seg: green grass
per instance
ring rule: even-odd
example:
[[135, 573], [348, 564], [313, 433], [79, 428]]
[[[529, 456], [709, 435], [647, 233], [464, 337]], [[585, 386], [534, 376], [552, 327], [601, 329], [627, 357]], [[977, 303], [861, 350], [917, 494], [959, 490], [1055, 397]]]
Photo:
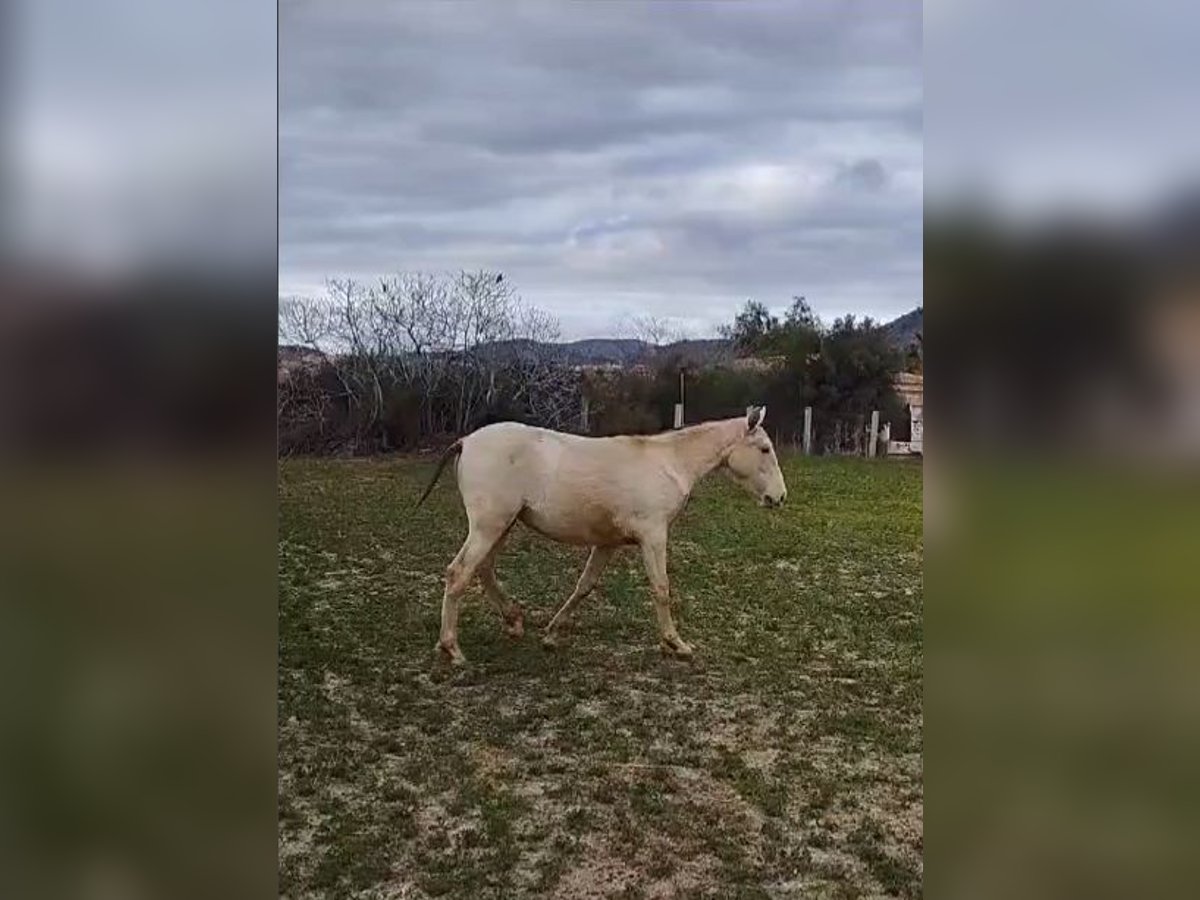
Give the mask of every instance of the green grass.
[[527, 635], [516, 643], [501, 633], [498, 616], [475, 589], [464, 604], [459, 638], [470, 665], [454, 671], [435, 657], [442, 573], [464, 537], [465, 520], [452, 478], [439, 485], [423, 509], [412, 507], [433, 466], [405, 459], [284, 462], [280, 470], [280, 891], [285, 897], [715, 897], [920, 895], [922, 867], [922, 560], [920, 467], [907, 462], [790, 458], [784, 460], [790, 502], [782, 510], [763, 510], [721, 478], [704, 482], [672, 531], [670, 566], [680, 632], [698, 653], [690, 664], [661, 656], [639, 553], [625, 550], [582, 606], [569, 644], [553, 654], [542, 650], [536, 634], [571, 591], [587, 551], [553, 544], [518, 528], [497, 567], [507, 590], [527, 608]]

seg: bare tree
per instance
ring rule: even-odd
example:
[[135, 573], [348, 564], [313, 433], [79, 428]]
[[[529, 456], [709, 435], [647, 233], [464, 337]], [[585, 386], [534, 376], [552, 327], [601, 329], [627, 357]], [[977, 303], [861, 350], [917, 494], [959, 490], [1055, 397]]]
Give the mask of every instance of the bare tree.
[[560, 337], [558, 321], [543, 311], [527, 306], [509, 285], [487, 272], [458, 274], [455, 282], [465, 337], [462, 346], [463, 367], [458, 415], [459, 431], [466, 430], [482, 411], [497, 405], [502, 387], [505, 403], [524, 409], [531, 419], [549, 427], [561, 427], [577, 419], [579, 396], [578, 376], [563, 360], [554, 345]]
[[280, 445], [286, 454], [296, 441], [312, 450], [312, 443], [322, 441], [327, 423], [328, 394], [321, 385], [321, 376], [327, 367], [332, 368], [327, 351], [333, 328], [329, 305], [309, 297], [294, 296], [282, 299], [279, 306], [278, 331], [280, 342], [309, 351], [310, 356], [301, 355], [286, 362], [281, 359], [279, 377], [277, 381], [277, 425], [281, 436]]
[[291, 296], [281, 300], [279, 306], [278, 334], [281, 341], [325, 353], [332, 333], [332, 322], [328, 305], [309, 297], [301, 296]]
[[453, 300], [446, 280], [426, 273], [406, 273], [382, 279], [368, 294], [373, 311], [375, 324], [385, 349], [381, 361], [392, 383], [408, 385], [419, 393], [421, 429], [428, 432], [443, 430], [446, 423], [438, 421], [436, 399], [449, 374], [445, 356], [454, 350], [456, 321]]
[[662, 347], [687, 339], [686, 332], [678, 323], [670, 319], [646, 314], [644, 315], [631, 315], [622, 320], [618, 326], [618, 333], [628, 338], [640, 341], [649, 346], [651, 355], [658, 353]]
[[521, 306], [516, 319], [519, 331], [525, 342], [522, 353], [516, 356], [512, 370], [514, 384], [513, 398], [528, 408], [531, 418], [548, 427], [563, 430], [577, 423], [581, 396], [581, 375], [567, 363], [556, 346], [562, 335], [557, 320], [540, 310]]
[[333, 340], [341, 351], [336, 357], [335, 368], [346, 391], [347, 404], [367, 410], [367, 419], [361, 425], [357, 439], [362, 439], [374, 429], [382, 413], [384, 394], [382, 373], [386, 349], [385, 336], [379, 325], [369, 291], [353, 279], [327, 279], [327, 301], [330, 305], [333, 325]]
[[312, 348], [336, 348], [330, 358], [344, 392], [344, 401], [359, 429], [352, 439], [387, 442], [387, 427], [382, 427], [389, 402], [418, 407], [420, 433], [466, 432], [485, 410], [501, 405], [518, 406], [538, 422], [556, 427], [575, 420], [578, 408], [578, 378], [550, 347], [558, 337], [558, 323], [545, 312], [526, 306], [508, 281], [489, 271], [461, 272], [451, 275], [405, 273], [388, 277], [369, 287], [350, 280], [328, 280], [325, 297], [316, 300], [298, 299], [280, 304], [280, 336]]

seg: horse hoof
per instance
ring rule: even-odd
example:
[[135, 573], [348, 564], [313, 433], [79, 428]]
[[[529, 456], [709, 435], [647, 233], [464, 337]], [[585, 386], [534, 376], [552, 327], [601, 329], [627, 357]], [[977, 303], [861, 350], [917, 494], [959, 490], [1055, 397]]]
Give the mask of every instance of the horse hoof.
[[513, 639], [521, 639], [524, 635], [524, 620], [523, 616], [518, 616], [510, 620], [505, 622], [502, 628], [503, 632], [509, 637]]
[[448, 646], [439, 641], [435, 646], [435, 651], [437, 652], [451, 664], [457, 667], [465, 665], [467, 661], [464, 655], [456, 644]]
[[661, 641], [660, 646], [664, 654], [670, 655], [680, 659], [691, 659], [694, 654], [693, 648], [689, 645], [681, 640], [677, 640], [673, 642]]

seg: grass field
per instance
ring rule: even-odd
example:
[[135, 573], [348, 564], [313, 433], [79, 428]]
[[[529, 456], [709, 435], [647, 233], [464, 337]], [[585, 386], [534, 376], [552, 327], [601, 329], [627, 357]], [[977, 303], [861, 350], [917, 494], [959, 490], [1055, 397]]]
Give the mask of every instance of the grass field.
[[460, 640], [470, 665], [455, 671], [435, 658], [442, 573], [465, 535], [465, 518], [451, 477], [440, 484], [422, 510], [411, 508], [433, 465], [409, 460], [287, 461], [280, 468], [279, 752], [280, 894], [287, 897], [851, 897], [922, 893], [922, 595], [921, 470], [910, 462], [785, 458], [790, 501], [782, 510], [765, 510], [720, 478], [704, 482], [672, 531], [670, 566], [680, 632], [697, 650], [692, 663], [662, 657], [639, 553], [625, 550], [582, 606], [569, 645], [551, 654], [540, 646], [537, 632], [571, 591], [587, 551], [552, 544], [519, 528], [498, 563], [499, 578], [526, 610], [527, 635], [520, 642], [504, 637], [492, 607], [474, 589], [464, 604]]

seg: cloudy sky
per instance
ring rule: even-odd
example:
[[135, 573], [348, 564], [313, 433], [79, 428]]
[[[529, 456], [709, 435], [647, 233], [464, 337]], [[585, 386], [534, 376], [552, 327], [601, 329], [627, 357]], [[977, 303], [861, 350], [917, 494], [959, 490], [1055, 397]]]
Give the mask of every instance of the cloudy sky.
[[488, 268], [503, 271], [525, 299], [557, 315], [567, 338], [613, 334], [627, 316], [648, 313], [671, 319], [694, 335], [710, 334], [751, 296], [781, 309], [799, 292], [827, 319], [850, 311], [889, 319], [921, 303], [922, 151], [921, 13], [917, 2], [484, 4], [406, 2], [390, 3], [283, 2], [280, 11], [280, 294], [319, 294], [326, 276], [370, 277], [396, 271]]

